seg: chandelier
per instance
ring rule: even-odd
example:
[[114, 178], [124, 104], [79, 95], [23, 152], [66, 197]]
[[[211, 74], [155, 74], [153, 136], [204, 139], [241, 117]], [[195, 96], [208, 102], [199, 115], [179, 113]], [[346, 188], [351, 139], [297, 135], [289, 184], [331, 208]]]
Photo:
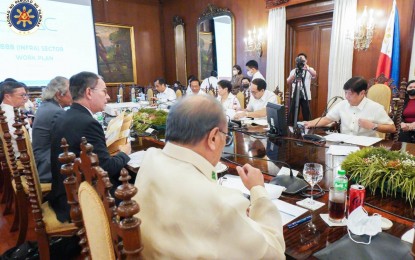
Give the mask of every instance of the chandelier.
[[370, 43], [371, 43], [373, 38], [374, 26], [373, 12], [372, 8], [369, 12], [369, 16], [367, 10], [367, 6], [365, 6], [361, 17], [357, 21], [357, 23], [354, 35], [354, 48], [360, 51], [361, 50], [366, 51], [369, 47]]
[[244, 38], [245, 46], [245, 51], [250, 54], [255, 55], [258, 57], [262, 57], [262, 49], [263, 39], [262, 30], [260, 29], [257, 31], [255, 27], [252, 31], [248, 29], [248, 37]]

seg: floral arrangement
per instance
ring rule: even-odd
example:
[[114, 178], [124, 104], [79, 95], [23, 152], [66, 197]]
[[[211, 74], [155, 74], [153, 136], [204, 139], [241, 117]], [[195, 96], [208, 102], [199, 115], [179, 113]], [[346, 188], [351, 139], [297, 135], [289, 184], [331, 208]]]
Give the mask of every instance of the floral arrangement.
[[415, 156], [409, 154], [405, 152], [397, 151], [390, 151], [383, 147], [368, 147], [348, 155], [342, 164], [342, 169], [346, 170], [351, 179], [371, 190], [373, 195], [379, 187], [382, 196], [389, 195], [396, 197], [397, 193], [402, 193], [412, 206], [415, 199]]
[[159, 110], [152, 108], [145, 108], [141, 109], [133, 115], [133, 127], [137, 132], [139, 134], [143, 133], [150, 127], [152, 127], [158, 130], [162, 129], [166, 129], [165, 128], [167, 117], [167, 112], [163, 110]]

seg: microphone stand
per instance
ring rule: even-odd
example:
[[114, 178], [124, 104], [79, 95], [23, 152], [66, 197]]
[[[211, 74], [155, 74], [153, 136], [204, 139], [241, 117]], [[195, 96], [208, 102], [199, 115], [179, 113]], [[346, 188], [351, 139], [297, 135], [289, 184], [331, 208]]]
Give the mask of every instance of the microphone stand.
[[[304, 180], [297, 177], [293, 175], [293, 172], [291, 167], [288, 163], [281, 161], [276, 160], [259, 158], [235, 153], [223, 152], [221, 153], [231, 155], [242, 157], [255, 159], [268, 161], [282, 164], [286, 166], [290, 169], [290, 175], [278, 175], [271, 180], [270, 183], [285, 187], [286, 189], [282, 192], [284, 193], [291, 194], [295, 194], [303, 190], [308, 187], [308, 183]], [[225, 160], [233, 163], [239, 166], [243, 166], [239, 164], [230, 160], [230, 159], [224, 157], [220, 157]]]

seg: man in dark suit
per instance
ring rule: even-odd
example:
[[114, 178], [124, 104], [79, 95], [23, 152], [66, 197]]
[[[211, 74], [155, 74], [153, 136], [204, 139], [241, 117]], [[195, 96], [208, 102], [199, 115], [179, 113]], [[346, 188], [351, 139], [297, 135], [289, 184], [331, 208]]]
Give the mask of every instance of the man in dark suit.
[[70, 208], [67, 202], [65, 190], [63, 182], [65, 178], [60, 172], [61, 163], [58, 161], [58, 157], [62, 150], [60, 147], [62, 138], [65, 137], [69, 146], [69, 150], [79, 156], [80, 152], [81, 137], [85, 137], [89, 143], [94, 146], [94, 153], [98, 155], [100, 167], [107, 171], [114, 188], [120, 184], [118, 180], [121, 169], [128, 163], [131, 150], [130, 144], [119, 146], [119, 153], [111, 158], [106, 145], [104, 131], [98, 121], [93, 118], [93, 114], [102, 111], [109, 98], [105, 83], [101, 77], [93, 73], [87, 72], [82, 72], [75, 75], [70, 78], [70, 91], [73, 99], [73, 103], [70, 109], [57, 119], [58, 120], [52, 133], [51, 160], [52, 182], [52, 189], [48, 196], [49, 205], [55, 210], [59, 221], [63, 222], [70, 219], [69, 212]]
[[42, 96], [43, 101], [36, 112], [36, 120], [34, 120], [32, 130], [32, 143], [36, 164], [38, 170], [39, 178], [42, 183], [50, 183], [52, 179], [50, 161], [51, 153], [51, 137], [52, 123], [56, 120], [53, 120], [65, 111], [63, 108], [72, 104], [72, 98], [69, 89], [69, 79], [59, 76], [51, 80], [47, 86], [43, 89]]

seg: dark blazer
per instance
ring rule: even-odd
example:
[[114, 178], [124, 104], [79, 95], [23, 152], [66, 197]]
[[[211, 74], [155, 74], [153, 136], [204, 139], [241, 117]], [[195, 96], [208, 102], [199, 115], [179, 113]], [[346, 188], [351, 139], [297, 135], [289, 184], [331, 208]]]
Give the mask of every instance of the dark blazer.
[[32, 144], [37, 168], [39, 176], [41, 182], [51, 182], [52, 178], [51, 171], [50, 159], [51, 155], [51, 133], [56, 117], [65, 112], [55, 100], [51, 100], [42, 102], [39, 108], [36, 112], [36, 116], [33, 123], [32, 132]]
[[93, 152], [99, 157], [99, 164], [104, 170], [108, 172], [111, 182], [115, 187], [121, 183], [118, 180], [121, 170], [127, 163], [131, 159], [125, 153], [121, 152], [111, 158], [106, 145], [104, 132], [101, 125], [95, 120], [87, 109], [78, 103], [73, 103], [70, 109], [65, 112], [62, 116], [58, 118], [52, 133], [51, 158], [52, 182], [52, 189], [48, 196], [48, 200], [50, 205], [56, 212], [58, 220], [62, 222], [70, 220], [69, 212], [70, 208], [67, 202], [65, 190], [63, 182], [65, 178], [60, 172], [61, 163], [58, 161], [58, 157], [62, 150], [60, 147], [62, 137], [65, 137], [69, 145], [69, 150], [79, 156], [80, 152], [81, 137], [85, 137], [90, 144], [94, 147]]

